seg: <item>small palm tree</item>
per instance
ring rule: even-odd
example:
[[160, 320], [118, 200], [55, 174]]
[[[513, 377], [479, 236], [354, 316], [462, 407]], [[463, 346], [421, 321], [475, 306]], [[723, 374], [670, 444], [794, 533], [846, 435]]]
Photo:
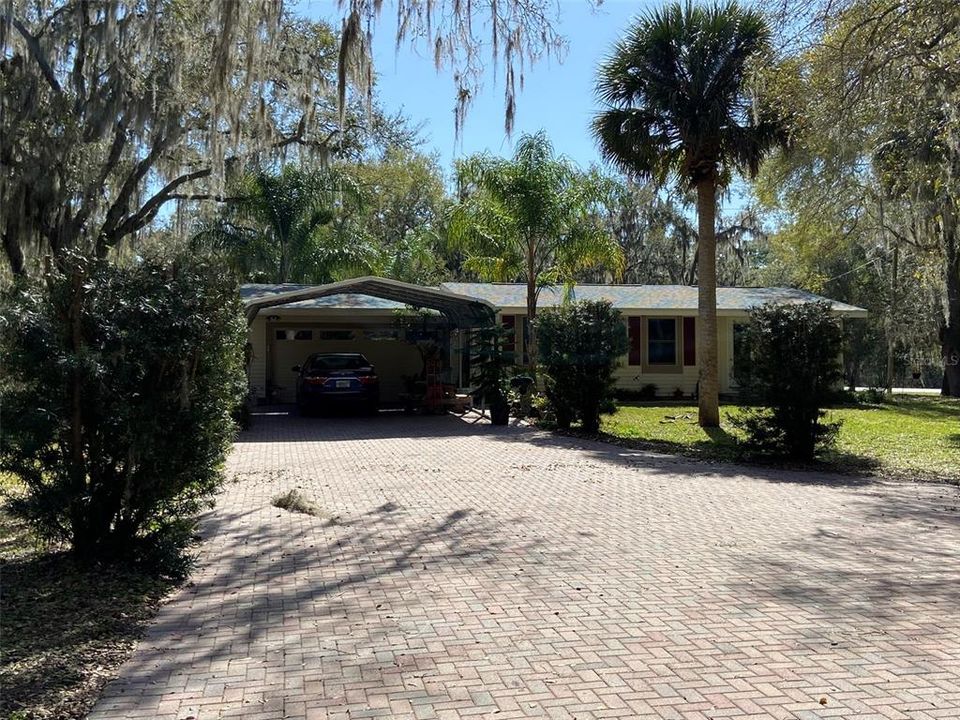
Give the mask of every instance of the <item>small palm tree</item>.
[[593, 121], [593, 131], [606, 158], [628, 173], [652, 179], [662, 186], [671, 178], [696, 190], [698, 221], [698, 304], [697, 361], [699, 368], [699, 423], [705, 427], [719, 426], [716, 294], [716, 210], [718, 189], [726, 186], [736, 170], [754, 176], [765, 153], [787, 140], [782, 124], [760, 104], [747, 86], [750, 65], [771, 55], [770, 32], [761, 14], [732, 2], [713, 6], [674, 3], [645, 14], [630, 29], [598, 71], [597, 94], [604, 107]]
[[542, 131], [532, 135], [524, 134], [518, 140], [513, 157], [509, 160], [481, 153], [459, 161], [456, 168], [461, 200], [452, 208], [448, 230], [451, 246], [465, 253], [464, 269], [491, 281], [527, 283], [526, 304], [530, 331], [527, 350], [530, 364], [536, 365], [535, 319], [539, 292], [547, 285], [573, 282], [578, 272], [589, 268], [604, 267], [616, 278], [622, 272], [623, 258], [619, 246], [603, 229], [596, 211], [603, 190], [592, 176], [581, 172], [565, 158], [555, 156], [551, 143]]
[[221, 215], [213, 221], [201, 225], [193, 239], [193, 246], [210, 248], [222, 254], [234, 272], [244, 279], [274, 282], [327, 282], [342, 274], [366, 273], [378, 260], [378, 253], [370, 244], [353, 210], [359, 201], [360, 191], [347, 175], [335, 169], [313, 171], [286, 165], [276, 175], [262, 170], [243, 175], [235, 185], [234, 194]]

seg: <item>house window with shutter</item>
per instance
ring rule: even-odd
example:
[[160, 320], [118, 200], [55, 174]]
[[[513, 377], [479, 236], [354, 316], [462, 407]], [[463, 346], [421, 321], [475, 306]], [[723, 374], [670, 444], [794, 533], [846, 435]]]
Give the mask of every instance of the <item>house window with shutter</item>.
[[639, 319], [639, 329], [633, 333], [640, 338], [637, 364], [641, 364], [643, 373], [679, 374], [683, 372], [683, 353], [682, 342], [683, 334], [682, 317], [645, 316]]
[[628, 365], [642, 365], [642, 318], [638, 316], [628, 317], [628, 336], [629, 342]]
[[683, 317], [683, 366], [696, 366], [696, 317]]
[[504, 353], [508, 353], [511, 360], [516, 348], [516, 315], [502, 315], [502, 324], [505, 330], [503, 348]]
[[677, 364], [677, 323], [675, 318], [647, 318], [648, 346], [647, 362], [652, 366], [673, 366]]

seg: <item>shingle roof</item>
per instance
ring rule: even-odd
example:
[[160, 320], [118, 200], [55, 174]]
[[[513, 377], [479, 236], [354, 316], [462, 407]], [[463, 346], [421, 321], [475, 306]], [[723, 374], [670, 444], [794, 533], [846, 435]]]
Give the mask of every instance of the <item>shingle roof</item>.
[[[581, 300], [608, 300], [617, 308], [623, 310], [673, 310], [696, 313], [698, 305], [698, 288], [694, 286], [670, 285], [598, 285], [584, 284], [573, 286], [573, 298]], [[721, 287], [717, 289], [717, 310], [730, 312], [745, 311], [768, 302], [792, 304], [822, 300], [830, 302], [835, 312], [851, 317], [864, 317], [867, 313], [864, 309], [794, 288], [776, 288]], [[513, 283], [479, 283], [449, 282], [440, 286], [456, 293], [486, 300], [497, 307], [524, 309], [526, 305], [526, 285]], [[564, 286], [549, 286], [541, 291], [538, 302], [539, 307], [558, 305], [563, 301]]]
[[[607, 299], [620, 310], [672, 310], [694, 314], [697, 309], [697, 287], [672, 285], [575, 285], [574, 298], [594, 300]], [[717, 290], [718, 311], [730, 313], [745, 312], [766, 302], [784, 303], [788, 304], [824, 300], [830, 302], [835, 312], [848, 317], [865, 317], [867, 310], [794, 288], [757, 288], [723, 287]], [[526, 285], [513, 283], [473, 283], [450, 282], [441, 284], [440, 288], [461, 295], [484, 300], [499, 308], [523, 310], [526, 305]], [[404, 303], [356, 293], [344, 293], [286, 304], [284, 308], [307, 309], [322, 309], [393, 310], [407, 307]], [[241, 297], [245, 302], [314, 287], [309, 285], [291, 284], [246, 284], [241, 286]], [[564, 289], [561, 285], [542, 289], [538, 306], [543, 307], [561, 304]]]

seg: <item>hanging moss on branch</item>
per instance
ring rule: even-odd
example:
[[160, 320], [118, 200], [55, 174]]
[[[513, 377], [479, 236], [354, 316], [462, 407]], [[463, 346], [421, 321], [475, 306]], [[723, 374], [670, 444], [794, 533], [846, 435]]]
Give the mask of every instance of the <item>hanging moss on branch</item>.
[[[513, 132], [518, 87], [523, 88], [527, 66], [539, 60], [562, 60], [567, 48], [567, 40], [557, 31], [558, 5], [552, 0], [477, 0], [465, 2], [458, 0], [398, 0], [396, 6], [395, 45], [425, 43], [423, 49], [431, 53], [437, 70], [450, 69], [454, 86], [455, 134], [460, 137], [468, 110], [479, 88], [488, 63], [492, 63], [495, 77], [502, 69], [504, 88], [504, 128], [508, 135]], [[344, 13], [340, 43], [338, 81], [341, 108], [349, 84], [370, 93], [373, 87], [372, 40], [383, 5], [382, 0], [339, 0]], [[589, 4], [599, 5], [602, 0], [583, 0]]]
[[295, 17], [276, 0], [177, 2], [173, 0], [129, 0], [125, 2], [69, 2], [65, 0], [9, 0], [0, 12], [0, 207], [0, 231], [7, 263], [14, 276], [38, 270], [41, 256], [73, 248], [102, 257], [124, 240], [149, 225], [167, 203], [221, 198], [232, 170], [293, 155], [320, 160], [351, 142], [353, 121], [339, 122], [335, 90], [337, 39], [327, 24]]

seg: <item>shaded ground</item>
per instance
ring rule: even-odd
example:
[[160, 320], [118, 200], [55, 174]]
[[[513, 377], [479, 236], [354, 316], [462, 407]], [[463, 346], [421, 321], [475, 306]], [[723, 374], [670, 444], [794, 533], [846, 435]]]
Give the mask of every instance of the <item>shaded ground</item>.
[[[231, 456], [232, 481], [203, 525], [206, 541], [195, 581], [165, 604], [143, 642], [99, 703], [91, 718], [507, 718], [944, 717], [960, 715], [960, 521], [957, 488], [704, 464], [524, 429], [469, 425], [455, 418], [308, 419], [276, 416], [259, 418]], [[323, 518], [279, 509], [271, 501], [295, 489], [323, 509]]]
[[0, 600], [2, 632], [0, 651], [0, 717], [21, 720], [32, 718], [82, 718], [89, 712], [100, 692], [122, 662], [128, 658], [147, 621], [154, 616], [160, 599], [172, 586], [134, 571], [106, 567], [93, 570], [79, 570], [66, 553], [41, 549], [32, 542], [24, 526], [0, 511]]

